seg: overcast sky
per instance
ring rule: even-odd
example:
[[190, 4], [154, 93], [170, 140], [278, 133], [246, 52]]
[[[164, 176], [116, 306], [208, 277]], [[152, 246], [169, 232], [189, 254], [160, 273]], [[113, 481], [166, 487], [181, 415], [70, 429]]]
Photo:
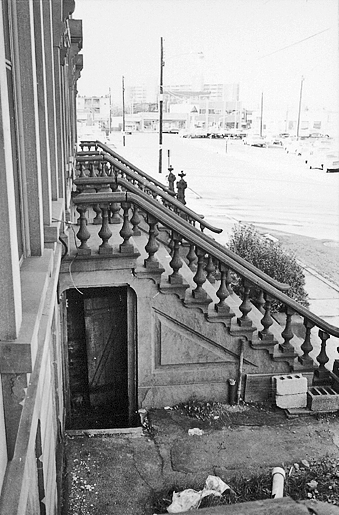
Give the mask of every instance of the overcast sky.
[[79, 95], [106, 95], [111, 87], [113, 103], [121, 100], [121, 80], [125, 76], [125, 86], [147, 84], [158, 87], [160, 71], [160, 37], [164, 38], [164, 84], [191, 83], [203, 74], [204, 82], [240, 83], [240, 98], [245, 103], [245, 107], [254, 107], [260, 103], [261, 91], [267, 108], [288, 109], [298, 105], [301, 79], [304, 75], [303, 90], [303, 106], [338, 110], [338, 0], [76, 0], [74, 18], [83, 20], [83, 41], [84, 67], [78, 85]]

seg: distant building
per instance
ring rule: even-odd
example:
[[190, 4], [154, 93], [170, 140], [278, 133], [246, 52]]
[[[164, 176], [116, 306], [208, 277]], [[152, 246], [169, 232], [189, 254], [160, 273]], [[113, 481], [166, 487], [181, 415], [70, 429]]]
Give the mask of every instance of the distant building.
[[110, 111], [111, 103], [110, 94], [103, 96], [77, 96], [76, 102], [77, 108], [77, 120], [80, 125], [100, 125], [104, 128], [109, 128]]

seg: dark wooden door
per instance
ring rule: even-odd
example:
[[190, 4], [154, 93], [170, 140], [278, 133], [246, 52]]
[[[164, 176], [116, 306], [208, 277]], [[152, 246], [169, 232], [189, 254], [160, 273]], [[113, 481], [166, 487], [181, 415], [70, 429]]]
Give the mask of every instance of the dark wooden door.
[[128, 356], [127, 323], [126, 292], [120, 292], [113, 295], [84, 298], [84, 306], [86, 341], [88, 377], [88, 388], [91, 407], [104, 409], [108, 417], [116, 420], [128, 416]]

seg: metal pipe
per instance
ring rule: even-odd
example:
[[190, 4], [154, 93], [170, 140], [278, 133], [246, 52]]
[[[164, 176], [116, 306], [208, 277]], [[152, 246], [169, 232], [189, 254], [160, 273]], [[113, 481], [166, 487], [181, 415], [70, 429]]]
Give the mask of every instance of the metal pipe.
[[285, 473], [284, 469], [280, 467], [274, 467], [272, 471], [272, 477], [273, 475], [272, 484], [272, 492], [271, 497], [274, 498], [282, 498], [283, 496], [284, 485]]
[[244, 357], [244, 340], [240, 338], [240, 345], [239, 364], [239, 374], [238, 381], [237, 400], [237, 404], [239, 404], [241, 398], [242, 382], [243, 365]]

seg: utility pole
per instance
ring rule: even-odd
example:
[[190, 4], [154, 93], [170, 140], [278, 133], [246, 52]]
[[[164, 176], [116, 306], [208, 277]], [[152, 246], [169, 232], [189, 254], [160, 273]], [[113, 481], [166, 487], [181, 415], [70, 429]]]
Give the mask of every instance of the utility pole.
[[123, 126], [123, 146], [125, 146], [125, 89], [124, 80], [124, 76], [122, 76], [122, 108]]
[[261, 100], [261, 106], [260, 123], [260, 137], [262, 137], [263, 133], [263, 93], [262, 91]]
[[159, 173], [162, 173], [162, 141], [163, 119], [163, 69], [164, 65], [163, 54], [163, 39], [161, 36], [160, 41], [160, 79], [159, 102], [159, 169]]
[[109, 137], [111, 133], [111, 88], [109, 88]]
[[301, 80], [300, 90], [299, 103], [298, 113], [297, 128], [297, 137], [299, 137], [300, 123], [301, 112], [302, 96], [303, 86], [304, 78], [302, 75]]

